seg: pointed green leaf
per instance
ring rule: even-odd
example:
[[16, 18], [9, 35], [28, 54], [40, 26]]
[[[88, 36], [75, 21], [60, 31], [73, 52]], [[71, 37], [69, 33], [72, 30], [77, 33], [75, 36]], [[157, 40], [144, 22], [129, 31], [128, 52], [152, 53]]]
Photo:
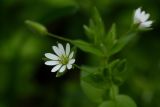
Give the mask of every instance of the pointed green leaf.
[[112, 72], [114, 69], [115, 69], [120, 61], [119, 59], [115, 59], [117, 60], [113, 60], [109, 65], [109, 66]]
[[88, 67], [84, 67], [84, 66], [80, 69], [82, 69], [82, 72], [86, 72], [86, 75], [81, 78], [82, 79], [86, 82], [97, 88], [103, 89], [106, 88], [107, 85], [105, 85], [106, 83], [103, 75], [101, 71], [101, 70], [96, 67], [97, 68], [93, 67], [95, 68]]
[[88, 37], [90, 40], [94, 40], [94, 35], [92, 29], [90, 28], [86, 25], [83, 26], [83, 27], [85, 31], [85, 33]]
[[116, 96], [115, 100], [106, 101], [102, 103], [99, 107], [137, 107], [136, 103], [132, 100], [133, 99], [126, 95], [119, 95], [117, 96]]
[[126, 59], [121, 60], [117, 59], [113, 61], [109, 64], [110, 70], [111, 68], [112, 73], [120, 73], [126, 70]]
[[103, 55], [102, 51], [101, 51], [93, 45], [81, 40], [72, 40], [71, 43], [73, 44], [77, 47], [81, 49], [82, 51], [94, 54], [98, 56], [103, 56]]
[[115, 45], [114, 43], [114, 45], [109, 52], [109, 56], [110, 56], [117, 53], [123, 49], [125, 45], [126, 46], [135, 36], [135, 34], [131, 34], [127, 35], [119, 39], [116, 43]]
[[84, 25], [85, 32], [89, 39], [91, 40], [96, 44], [100, 44], [102, 42], [104, 34], [105, 34], [104, 25], [100, 15], [97, 9], [95, 7], [93, 10], [92, 17], [89, 22], [89, 26]]
[[[95, 27], [99, 28], [97, 30], [99, 31], [99, 35], [102, 36], [104, 35], [104, 25], [100, 15], [97, 9], [98, 8], [94, 8], [93, 17], [93, 21], [95, 25]], [[96, 29], [95, 28], [95, 30], [96, 30]]]
[[117, 41], [116, 38], [116, 26], [117, 25], [113, 24], [107, 35], [104, 40], [104, 41], [106, 45], [107, 50], [110, 51], [110, 50], [116, 42]]
[[123, 82], [125, 78], [126, 74], [126, 72], [125, 72], [127, 67], [126, 63], [126, 59], [120, 60], [119, 59], [112, 61], [109, 65], [110, 69], [112, 72], [114, 84], [119, 85], [121, 85]]
[[104, 88], [99, 88], [95, 87], [96, 82], [95, 85], [91, 80], [87, 79], [89, 80], [84, 80], [84, 78], [85, 78], [89, 75], [94, 74], [99, 72], [99, 68], [95, 67], [90, 67], [82, 66], [81, 79], [80, 77], [81, 85], [81, 86], [84, 92], [88, 97], [88, 98], [94, 102], [99, 103], [101, 103], [103, 100], [104, 94], [106, 94], [106, 90], [102, 89]]

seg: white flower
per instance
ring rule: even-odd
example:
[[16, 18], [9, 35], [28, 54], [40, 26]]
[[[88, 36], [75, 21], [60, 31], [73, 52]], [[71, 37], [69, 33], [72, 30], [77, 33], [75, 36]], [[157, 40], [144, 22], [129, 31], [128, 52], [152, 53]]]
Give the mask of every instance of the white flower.
[[66, 49], [64, 49], [63, 45], [59, 43], [58, 42], [58, 46], [54, 46], [52, 47], [53, 49], [55, 54], [50, 53], [46, 53], [45, 56], [46, 57], [51, 60], [45, 62], [45, 65], [54, 66], [51, 71], [51, 72], [55, 72], [57, 71], [61, 73], [65, 71], [67, 69], [71, 69], [73, 64], [74, 64], [75, 60], [73, 57], [74, 56], [74, 52], [72, 52], [74, 51], [70, 52], [70, 45], [68, 42], [66, 45]]
[[150, 16], [150, 14], [145, 12], [146, 11], [142, 11], [141, 8], [140, 8], [136, 9], [136, 10], [134, 14], [134, 24], [138, 24], [140, 29], [143, 29], [151, 27], [151, 26], [153, 22], [154, 21], [148, 20]]

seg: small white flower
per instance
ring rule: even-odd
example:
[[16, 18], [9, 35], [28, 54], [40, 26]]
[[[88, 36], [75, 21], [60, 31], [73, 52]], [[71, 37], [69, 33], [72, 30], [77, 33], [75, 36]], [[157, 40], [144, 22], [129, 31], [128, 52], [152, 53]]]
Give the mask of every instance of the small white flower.
[[68, 42], [66, 45], [66, 49], [64, 49], [63, 45], [59, 43], [58, 42], [58, 46], [54, 46], [52, 47], [53, 49], [55, 54], [50, 53], [46, 53], [45, 56], [46, 57], [51, 60], [45, 62], [45, 65], [54, 66], [51, 71], [51, 72], [55, 72], [57, 71], [61, 73], [65, 71], [67, 69], [71, 69], [73, 64], [74, 64], [75, 60], [73, 57], [74, 56], [74, 52], [72, 51], [71, 53], [70, 49], [70, 45]]
[[140, 29], [143, 29], [151, 27], [151, 26], [153, 22], [154, 21], [148, 20], [150, 16], [150, 14], [145, 12], [146, 11], [142, 11], [141, 8], [140, 8], [136, 9], [136, 10], [134, 14], [134, 24], [138, 24]]

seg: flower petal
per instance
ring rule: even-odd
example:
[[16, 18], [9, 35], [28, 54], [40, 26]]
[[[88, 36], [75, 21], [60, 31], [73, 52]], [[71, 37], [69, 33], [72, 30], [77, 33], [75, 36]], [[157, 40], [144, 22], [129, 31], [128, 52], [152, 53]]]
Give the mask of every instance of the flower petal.
[[53, 54], [49, 53], [45, 53], [45, 57], [49, 58], [47, 59], [58, 60], [59, 58], [59, 57]]
[[141, 29], [145, 28], [150, 27], [153, 22], [154, 21], [148, 21], [140, 24], [140, 28], [143, 28]]
[[66, 68], [66, 65], [63, 65], [59, 71], [60, 72], [64, 72]]
[[70, 61], [67, 63], [72, 64], [75, 62], [75, 59], [70, 59], [72, 60], [68, 60]]
[[135, 10], [134, 17], [134, 22], [136, 23], [137, 22], [138, 24], [139, 20], [140, 16], [141, 18], [141, 8], [139, 8]]
[[59, 52], [60, 50], [61, 54], [65, 55], [63, 54], [65, 54], [65, 51], [63, 45], [60, 43], [58, 43]]
[[141, 8], [137, 8], [139, 9], [136, 9], [135, 13], [135, 17], [139, 17], [141, 14]]
[[70, 56], [69, 54], [69, 59], [73, 58], [74, 52], [71, 52]]
[[66, 55], [68, 56], [70, 52], [70, 44], [68, 42], [66, 45]]
[[61, 54], [58, 47], [54, 46], [52, 47], [55, 53], [59, 56], [61, 56]]
[[62, 65], [63, 64], [58, 64], [60, 65], [56, 65], [56, 66], [52, 68], [51, 72], [57, 72], [55, 71], [59, 70]]
[[150, 16], [150, 14], [145, 14], [145, 17], [143, 19], [144, 22], [148, 20]]
[[45, 65], [55, 65], [59, 64], [59, 61], [47, 61], [46, 60]]
[[72, 68], [72, 65], [71, 64], [67, 64], [67, 68], [70, 69]]

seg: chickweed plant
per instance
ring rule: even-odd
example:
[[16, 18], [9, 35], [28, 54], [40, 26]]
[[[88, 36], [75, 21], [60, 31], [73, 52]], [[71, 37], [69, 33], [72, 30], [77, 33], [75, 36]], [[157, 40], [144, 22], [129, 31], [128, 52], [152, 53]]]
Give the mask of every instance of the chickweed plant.
[[[52, 46], [53, 53], [45, 53], [45, 65], [49, 66], [53, 66], [50, 72], [57, 72], [55, 77], [59, 77], [65, 75], [71, 69], [75, 67], [81, 71], [80, 80], [81, 78], [81, 86], [87, 96], [94, 102], [98, 104], [98, 107], [137, 107], [136, 103], [134, 102], [132, 98], [127, 95], [120, 94], [119, 87], [124, 81], [123, 75], [127, 72], [127, 62], [125, 58], [123, 59], [119, 57], [113, 58], [113, 56], [119, 52], [130, 42], [136, 37], [139, 31], [145, 31], [151, 29], [151, 24], [152, 26], [153, 21], [149, 20], [150, 14], [147, 13], [140, 8], [139, 8], [134, 11], [133, 20], [131, 26], [125, 35], [121, 36], [117, 36], [116, 29], [116, 24], [113, 24], [108, 32], [105, 31], [104, 24], [98, 11], [95, 7], [93, 14], [89, 22], [89, 25], [84, 25], [85, 33], [89, 40], [89, 42], [84, 40], [77, 39], [73, 40], [49, 33], [45, 27], [39, 23], [28, 20], [25, 23], [34, 31], [42, 35], [47, 35], [52, 37], [57, 40], [62, 40], [67, 43], [64, 45], [58, 42]], [[70, 46], [73, 46], [85, 52], [89, 55], [91, 54], [95, 56], [98, 61], [96, 60], [97, 64], [94, 66], [89, 66], [85, 65], [81, 66], [76, 65], [75, 50]]]

